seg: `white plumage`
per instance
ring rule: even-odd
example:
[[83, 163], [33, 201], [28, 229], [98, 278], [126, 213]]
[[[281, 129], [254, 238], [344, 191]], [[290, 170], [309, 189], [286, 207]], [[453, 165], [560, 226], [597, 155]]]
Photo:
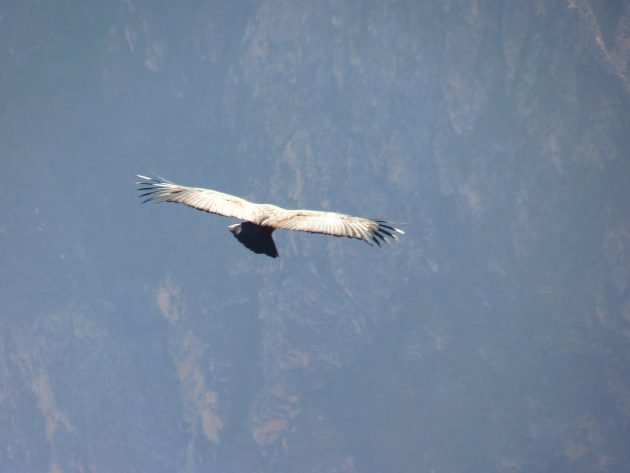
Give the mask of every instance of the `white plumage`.
[[153, 178], [139, 175], [139, 191], [145, 192], [139, 197], [148, 197], [142, 202], [172, 202], [181, 203], [203, 211], [242, 220], [241, 224], [232, 225], [228, 228], [240, 242], [256, 253], [263, 253], [273, 257], [279, 256], [270, 233], [277, 229], [299, 231], [360, 239], [371, 245], [375, 243], [380, 246], [382, 242], [389, 243], [389, 238], [397, 240], [397, 234], [405, 233], [386, 221], [352, 216], [334, 212], [306, 210], [289, 210], [270, 204], [257, 204], [235, 196], [208, 189], [182, 186], [161, 178]]

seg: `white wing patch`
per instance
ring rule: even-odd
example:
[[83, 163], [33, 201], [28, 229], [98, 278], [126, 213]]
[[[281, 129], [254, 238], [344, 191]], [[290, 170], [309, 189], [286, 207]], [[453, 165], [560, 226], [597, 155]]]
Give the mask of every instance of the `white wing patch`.
[[331, 212], [304, 210], [286, 210], [274, 218], [266, 221], [267, 225], [287, 230], [300, 231], [330, 235], [340, 237], [347, 237], [362, 240], [371, 245], [375, 243], [380, 246], [382, 242], [390, 243], [390, 239], [397, 240], [397, 234], [404, 234], [404, 231], [395, 227], [387, 221], [369, 219]]
[[154, 178], [138, 175], [142, 181], [136, 182], [140, 186], [137, 190], [145, 192], [139, 196], [147, 198], [142, 202], [170, 202], [181, 203], [196, 209], [216, 214], [248, 221], [255, 221], [259, 205], [238, 197], [208, 189], [181, 186], [161, 178]]

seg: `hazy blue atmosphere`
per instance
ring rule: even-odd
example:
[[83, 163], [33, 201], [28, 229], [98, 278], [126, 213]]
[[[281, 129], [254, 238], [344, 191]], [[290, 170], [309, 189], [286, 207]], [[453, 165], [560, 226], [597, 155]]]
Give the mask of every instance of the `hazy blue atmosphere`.
[[[6, 0], [0, 3], [0, 460], [1, 472], [300, 473], [433, 473], [628, 472], [630, 456], [630, 2], [593, 0], [453, 1], [64, 1]], [[172, 204], [140, 205], [134, 176], [151, 172], [184, 185], [206, 187], [285, 207], [332, 210], [404, 223], [406, 235], [392, 247], [373, 248], [359, 241], [282, 231], [273, 234], [281, 257], [274, 259], [247, 251], [226, 228], [236, 221]]]

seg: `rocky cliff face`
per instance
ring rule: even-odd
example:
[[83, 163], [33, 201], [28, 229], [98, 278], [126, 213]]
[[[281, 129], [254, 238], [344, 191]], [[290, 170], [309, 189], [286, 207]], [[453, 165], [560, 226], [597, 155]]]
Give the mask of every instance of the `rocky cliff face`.
[[[338, 2], [274, 1], [177, 5], [130, 1], [113, 4], [20, 3], [2, 8], [0, 71], [2, 176], [0, 362], [0, 464], [14, 472], [133, 471], [383, 472], [448, 471], [626, 471], [630, 400], [629, 178], [630, 8], [624, 2], [542, 1], [514, 4], [478, 0], [438, 2]], [[380, 250], [352, 241], [286, 233], [275, 236], [281, 256], [276, 261], [246, 252], [225, 230], [228, 221], [176, 206], [140, 207], [134, 199], [131, 176], [153, 171], [183, 184], [205, 186], [288, 207], [329, 209], [405, 222], [406, 236], [400, 244]]]

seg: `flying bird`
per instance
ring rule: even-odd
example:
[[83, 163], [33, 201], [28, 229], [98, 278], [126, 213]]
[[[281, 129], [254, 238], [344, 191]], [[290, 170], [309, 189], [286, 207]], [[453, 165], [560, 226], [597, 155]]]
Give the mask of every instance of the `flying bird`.
[[275, 258], [279, 256], [271, 234], [277, 229], [299, 231], [359, 239], [371, 245], [375, 244], [381, 246], [382, 242], [390, 243], [389, 239], [397, 240], [397, 234], [404, 234], [403, 230], [397, 228], [387, 221], [357, 217], [334, 212], [307, 210], [289, 210], [274, 205], [253, 203], [239, 197], [204, 188], [181, 186], [162, 178], [137, 175], [140, 179], [138, 191], [145, 192], [138, 197], [147, 197], [143, 202], [170, 202], [181, 203], [193, 208], [207, 212], [241, 220], [242, 222], [228, 227], [237, 240], [253, 252]]

